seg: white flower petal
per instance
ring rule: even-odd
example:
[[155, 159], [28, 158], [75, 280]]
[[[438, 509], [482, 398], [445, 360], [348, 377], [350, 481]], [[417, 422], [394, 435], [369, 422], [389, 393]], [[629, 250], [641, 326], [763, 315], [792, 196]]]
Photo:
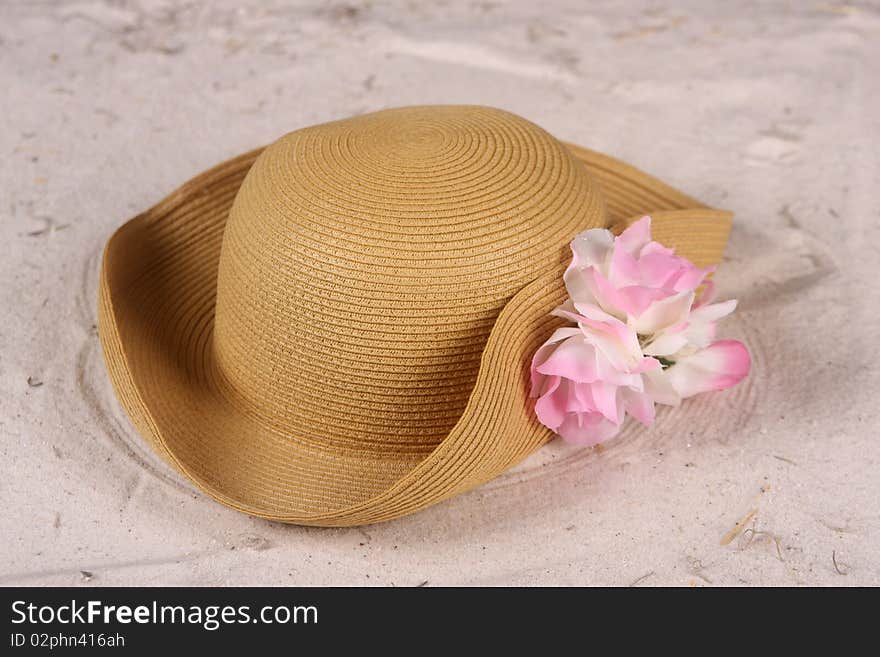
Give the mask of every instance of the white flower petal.
[[694, 297], [694, 291], [684, 291], [653, 303], [637, 318], [631, 320], [630, 325], [639, 335], [649, 335], [660, 332], [665, 328], [681, 323], [687, 319]]
[[691, 321], [714, 322], [732, 313], [735, 309], [738, 303], [736, 299], [732, 299], [727, 301], [705, 305], [695, 308], [691, 313]]
[[556, 330], [544, 344], [547, 345], [559, 342], [573, 336], [581, 335], [580, 329], [575, 327], [563, 327]]
[[593, 291], [592, 278], [590, 271], [570, 266], [566, 270], [563, 276], [564, 283], [569, 296], [575, 303], [595, 305], [600, 305]]
[[594, 266], [605, 272], [609, 256], [614, 244], [614, 235], [607, 229], [591, 229], [578, 234], [571, 243], [571, 247], [574, 257], [572, 266], [580, 268]]
[[689, 340], [685, 332], [678, 332], [676, 333], [662, 333], [647, 345], [643, 350], [644, 354], [650, 356], [670, 356], [676, 353], [688, 344]]
[[673, 386], [666, 371], [657, 369], [642, 373], [642, 375], [645, 387], [645, 391], [656, 403], [673, 406], [678, 406], [681, 402], [681, 397]]

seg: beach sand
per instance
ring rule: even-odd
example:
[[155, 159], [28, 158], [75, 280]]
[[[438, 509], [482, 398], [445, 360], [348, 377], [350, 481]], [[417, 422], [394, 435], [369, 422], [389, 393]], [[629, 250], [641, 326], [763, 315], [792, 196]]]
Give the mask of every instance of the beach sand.
[[[0, 309], [0, 538], [0, 584], [53, 585], [699, 585], [880, 585], [880, 461], [877, 346], [880, 329], [880, 75], [880, 9], [877, 4], [767, 3], [745, 9], [696, 0], [663, 7], [655, 2], [582, 2], [316, 3], [291, 9], [279, 1], [225, 0], [204, 5], [154, 2], [4, 2], [0, 10]], [[717, 280], [721, 298], [739, 298], [739, 310], [721, 326], [722, 336], [744, 340], [753, 355], [753, 372], [743, 385], [662, 411], [653, 430], [633, 423], [600, 450], [583, 450], [554, 441], [512, 471], [476, 490], [396, 522], [351, 529], [301, 528], [250, 518], [210, 501], [150, 452], [128, 422], [109, 387], [96, 332], [96, 285], [101, 249], [113, 229], [213, 164], [303, 126], [392, 106], [435, 103], [487, 104], [512, 110], [565, 139], [623, 158], [704, 201], [736, 212], [733, 232]]]

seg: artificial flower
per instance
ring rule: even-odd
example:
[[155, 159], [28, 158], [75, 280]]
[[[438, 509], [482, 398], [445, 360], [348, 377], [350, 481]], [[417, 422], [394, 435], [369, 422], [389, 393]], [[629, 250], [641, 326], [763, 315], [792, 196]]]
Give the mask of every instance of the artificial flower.
[[731, 387], [744, 378], [750, 369], [750, 357], [743, 343], [733, 340], [715, 340], [717, 321], [734, 311], [736, 300], [713, 303], [714, 287], [709, 277], [715, 267], [701, 268], [651, 239], [651, 217], [643, 217], [616, 237], [606, 229], [592, 229], [580, 234], [571, 242], [572, 261], [563, 276], [569, 299], [553, 312], [577, 325], [558, 329], [536, 353], [531, 364], [532, 397], [537, 397], [535, 412], [540, 422], [571, 442], [591, 446], [617, 435], [627, 413], [646, 425], [653, 424], [656, 403], [678, 405], [683, 399], [699, 393]]

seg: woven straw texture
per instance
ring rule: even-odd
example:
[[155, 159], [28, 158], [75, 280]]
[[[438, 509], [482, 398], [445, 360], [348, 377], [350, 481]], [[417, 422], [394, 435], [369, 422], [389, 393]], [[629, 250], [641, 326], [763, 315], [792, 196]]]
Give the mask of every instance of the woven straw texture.
[[703, 266], [720, 260], [730, 227], [730, 214], [707, 207], [614, 158], [560, 142], [523, 118], [492, 108], [442, 106], [393, 109], [304, 129], [207, 171], [119, 229], [107, 243], [102, 264], [98, 327], [114, 390], [139, 431], [162, 456], [218, 501], [248, 513], [285, 522], [318, 525], [366, 524], [398, 517], [479, 485], [511, 467], [553, 436], [534, 419], [528, 392], [528, 365], [534, 351], [560, 322], [547, 314], [564, 299], [561, 274], [570, 256], [567, 244], [582, 229], [605, 226], [618, 230], [643, 214], [653, 214], [655, 237]]

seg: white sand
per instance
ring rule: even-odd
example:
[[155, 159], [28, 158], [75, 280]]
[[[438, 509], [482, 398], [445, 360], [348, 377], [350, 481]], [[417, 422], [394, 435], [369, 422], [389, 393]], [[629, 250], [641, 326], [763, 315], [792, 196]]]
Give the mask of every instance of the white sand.
[[[0, 537], [0, 584], [540, 584], [880, 584], [880, 450], [878, 420], [880, 161], [880, 14], [876, 5], [773, 2], [734, 12], [729, 3], [692, 0], [664, 11], [657, 2], [554, 3], [450, 2], [446, 8], [427, 3], [290, 9], [282, 2], [223, 0], [201, 10], [143, 1], [39, 3], [22, 0], [0, 6], [0, 310]], [[725, 336], [746, 340], [756, 363], [748, 383], [663, 414], [652, 431], [632, 425], [600, 454], [551, 443], [521, 467], [478, 490], [398, 522], [358, 529], [328, 530], [279, 525], [243, 516], [209, 500], [149, 453], [126, 420], [109, 387], [94, 330], [97, 268], [102, 245], [112, 229], [195, 174], [224, 159], [308, 124], [395, 105], [454, 102], [492, 104], [522, 114], [562, 137], [624, 158], [706, 201], [736, 211], [735, 227], [718, 280], [723, 297], [739, 297], [742, 309], [723, 328]], [[722, 538], [753, 509], [751, 530], [722, 546]]]

